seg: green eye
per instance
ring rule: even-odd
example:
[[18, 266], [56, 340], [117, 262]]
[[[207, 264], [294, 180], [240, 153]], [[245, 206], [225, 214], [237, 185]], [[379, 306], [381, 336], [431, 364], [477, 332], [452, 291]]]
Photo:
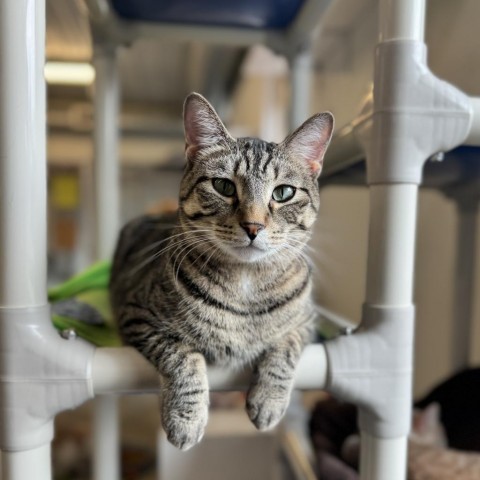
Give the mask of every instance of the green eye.
[[227, 197], [231, 197], [235, 195], [236, 191], [236, 190], [235, 186], [233, 182], [229, 180], [221, 178], [215, 178], [212, 182], [214, 187], [217, 192]]
[[273, 190], [272, 197], [276, 202], [285, 202], [290, 199], [294, 196], [296, 191], [295, 187], [294, 187], [287, 185], [281, 185], [277, 187]]

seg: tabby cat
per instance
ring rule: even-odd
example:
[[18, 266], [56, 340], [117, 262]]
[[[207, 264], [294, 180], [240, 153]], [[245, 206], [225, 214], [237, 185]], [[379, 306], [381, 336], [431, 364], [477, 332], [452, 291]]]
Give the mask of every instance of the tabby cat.
[[232, 138], [212, 107], [201, 95], [193, 93], [187, 97], [184, 107], [184, 123], [187, 161], [181, 185], [178, 213], [170, 218], [145, 216], [130, 222], [122, 230], [115, 254], [111, 282], [111, 300], [123, 339], [142, 353], [159, 370], [162, 386], [162, 423], [170, 442], [182, 450], [188, 449], [201, 439], [207, 421], [209, 400], [206, 365], [237, 366], [253, 365], [254, 374], [247, 396], [247, 413], [259, 430], [272, 428], [279, 422], [288, 404], [295, 368], [303, 347], [311, 336], [314, 308], [311, 298], [311, 266], [303, 251], [319, 208], [318, 178], [333, 129], [333, 116], [329, 113], [315, 114], [280, 144], [249, 138]]

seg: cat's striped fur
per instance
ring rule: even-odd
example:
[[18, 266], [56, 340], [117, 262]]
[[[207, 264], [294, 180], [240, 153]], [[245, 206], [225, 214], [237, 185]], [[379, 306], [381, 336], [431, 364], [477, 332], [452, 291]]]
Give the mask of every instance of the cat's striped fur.
[[[111, 283], [112, 304], [125, 342], [135, 347], [157, 367], [162, 379], [162, 420], [169, 440], [181, 449], [189, 448], [201, 439], [208, 415], [207, 364], [235, 366], [254, 365], [254, 378], [247, 397], [247, 413], [259, 429], [271, 428], [278, 423], [288, 404], [294, 370], [302, 350], [310, 335], [314, 311], [310, 296], [311, 287], [310, 264], [303, 251], [319, 207], [317, 179], [333, 127], [333, 117], [327, 113], [314, 116], [280, 145], [249, 138], [235, 139], [230, 136], [209, 103], [198, 94], [192, 94], [186, 100], [184, 113], [187, 163], [180, 190], [179, 213], [171, 218], [146, 216], [133, 221], [122, 230], [115, 255]], [[294, 187], [294, 197], [282, 203], [272, 199], [272, 191], [281, 184]], [[235, 189], [235, 195], [223, 195], [214, 184], [214, 179], [227, 179]]]
[[434, 446], [422, 445], [418, 445], [410, 443], [408, 454], [408, 480], [478, 480], [480, 477], [480, 452], [469, 452]]

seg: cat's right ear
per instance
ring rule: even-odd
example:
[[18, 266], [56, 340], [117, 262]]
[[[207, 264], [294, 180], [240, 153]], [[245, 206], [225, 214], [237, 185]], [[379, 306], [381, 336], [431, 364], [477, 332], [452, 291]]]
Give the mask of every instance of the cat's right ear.
[[192, 160], [199, 151], [219, 143], [235, 140], [230, 135], [215, 111], [208, 101], [204, 97], [197, 93], [191, 93], [185, 100], [183, 113], [185, 138], [186, 143], [185, 150], [186, 156], [188, 160]]
[[331, 139], [334, 127], [334, 116], [329, 112], [323, 112], [315, 115], [308, 119], [283, 142], [284, 147], [288, 155], [303, 160], [308, 166], [312, 175], [317, 179], [322, 169], [324, 156]]

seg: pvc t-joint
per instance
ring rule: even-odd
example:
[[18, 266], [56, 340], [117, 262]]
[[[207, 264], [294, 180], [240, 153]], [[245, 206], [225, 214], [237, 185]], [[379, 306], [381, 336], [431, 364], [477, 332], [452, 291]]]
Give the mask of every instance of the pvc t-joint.
[[359, 423], [362, 430], [377, 437], [386, 438], [395, 438], [407, 435], [410, 429], [410, 415], [412, 392], [412, 364], [414, 317], [414, 305], [402, 307], [385, 307], [365, 304], [361, 327], [354, 334], [340, 337], [325, 344], [330, 367], [327, 388], [336, 397], [356, 404], [360, 408]]
[[369, 184], [407, 183], [420, 184], [425, 161], [436, 153], [447, 151], [463, 143], [469, 133], [473, 117], [473, 112], [470, 98], [452, 85], [439, 79], [431, 73], [426, 64], [426, 47], [424, 43], [412, 40], [395, 40], [380, 43], [376, 50], [374, 86], [373, 123], [370, 139], [367, 143], [367, 179]]
[[62, 339], [51, 323], [49, 304], [37, 307], [15, 308], [0, 308], [0, 408], [3, 412], [0, 416], [0, 449], [4, 451], [16, 451], [32, 449], [50, 442], [53, 438], [53, 418], [59, 412], [77, 406], [92, 397], [90, 364], [93, 357], [94, 347], [78, 338], [68, 340]]

